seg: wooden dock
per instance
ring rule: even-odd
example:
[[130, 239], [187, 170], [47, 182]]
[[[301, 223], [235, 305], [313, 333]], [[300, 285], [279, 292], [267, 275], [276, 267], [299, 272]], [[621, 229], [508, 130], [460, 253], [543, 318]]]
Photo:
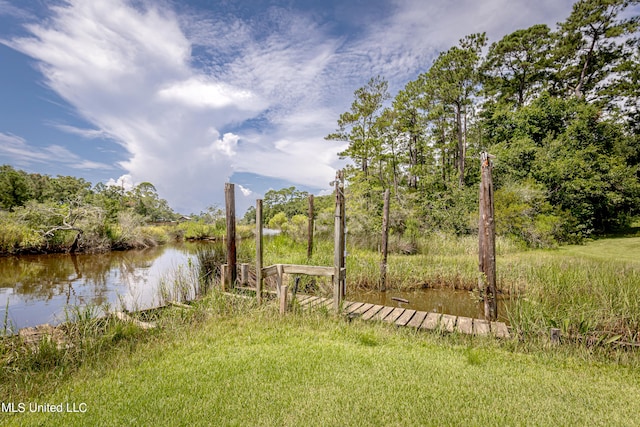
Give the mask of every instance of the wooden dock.
[[[344, 301], [341, 313], [351, 318], [359, 318], [363, 320], [374, 320], [388, 322], [399, 326], [431, 331], [438, 330], [448, 332], [456, 332], [464, 334], [482, 336], [492, 335], [499, 338], [510, 338], [510, 334], [505, 323], [501, 322], [490, 322], [486, 320], [431, 312], [418, 311], [399, 307], [392, 307], [360, 302]], [[297, 295], [296, 298], [299, 305], [304, 309], [311, 309], [323, 307], [329, 308], [333, 307], [333, 299], [307, 295]]]

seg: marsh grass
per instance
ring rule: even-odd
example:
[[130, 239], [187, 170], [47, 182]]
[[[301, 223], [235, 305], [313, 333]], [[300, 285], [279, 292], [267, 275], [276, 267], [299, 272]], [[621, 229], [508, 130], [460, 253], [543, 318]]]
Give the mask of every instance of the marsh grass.
[[[499, 293], [514, 300], [507, 317], [517, 334], [523, 336], [542, 334], [548, 335], [549, 328], [560, 328], [564, 337], [590, 344], [640, 343], [640, 237], [631, 236], [602, 239], [580, 245], [541, 250], [528, 250], [507, 239], [497, 238], [497, 284]], [[390, 253], [388, 263], [388, 289], [409, 290], [427, 288], [443, 288], [476, 290], [478, 281], [477, 239], [472, 236], [459, 237], [437, 233], [416, 239], [417, 253], [410, 255]], [[320, 239], [315, 243], [313, 259], [306, 260], [306, 244], [283, 234], [265, 240], [265, 265], [279, 263], [333, 265], [333, 245], [331, 239]], [[357, 240], [347, 236], [347, 289], [377, 290], [380, 272], [380, 256], [377, 251], [354, 246]], [[244, 241], [243, 245], [253, 251], [252, 241]]]

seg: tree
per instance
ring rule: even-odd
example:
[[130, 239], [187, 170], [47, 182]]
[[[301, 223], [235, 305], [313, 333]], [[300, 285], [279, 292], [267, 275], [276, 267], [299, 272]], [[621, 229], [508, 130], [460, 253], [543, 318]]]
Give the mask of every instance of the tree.
[[608, 78], [624, 56], [624, 51], [621, 41], [622, 37], [637, 31], [638, 15], [628, 19], [618, 18], [626, 8], [639, 3], [639, 0], [579, 0], [573, 6], [572, 12], [565, 22], [559, 23], [556, 46], [554, 50], [554, 58], [556, 70], [555, 79], [560, 93], [569, 93], [578, 98], [585, 97], [590, 100], [596, 99], [601, 85], [606, 85]]
[[24, 205], [26, 201], [30, 199], [32, 194], [29, 177], [24, 171], [17, 171], [9, 165], [2, 165], [0, 168], [0, 208], [8, 210], [12, 210], [15, 207]]
[[417, 190], [419, 177], [425, 173], [424, 168], [429, 160], [434, 158], [428, 155], [429, 148], [426, 142], [426, 130], [427, 126], [426, 113], [427, 104], [425, 102], [420, 79], [414, 81], [410, 81], [396, 96], [393, 102], [393, 109], [395, 112], [395, 120], [394, 125], [396, 128], [400, 138], [403, 143], [401, 147], [406, 157], [407, 169], [408, 176], [407, 181], [407, 187]]
[[149, 182], [142, 182], [134, 187], [129, 193], [129, 195], [133, 200], [133, 204], [134, 212], [140, 215], [149, 221], [153, 222], [170, 220], [174, 215], [166, 200], [159, 198], [155, 186]]
[[388, 82], [380, 76], [370, 78], [367, 84], [354, 92], [355, 99], [351, 106], [351, 110], [340, 115], [337, 132], [325, 136], [327, 140], [349, 141], [349, 147], [338, 155], [344, 157], [350, 157], [366, 177], [369, 172], [369, 165], [379, 148], [379, 142], [375, 124], [382, 111], [384, 102], [390, 98], [388, 91]]
[[552, 43], [549, 28], [543, 24], [538, 24], [526, 29], [516, 31], [504, 37], [498, 42], [492, 44], [489, 49], [485, 60], [482, 66], [482, 70], [485, 92], [490, 96], [495, 96], [498, 102], [513, 105], [518, 109], [533, 98], [543, 87], [548, 77], [548, 53]]
[[482, 48], [486, 43], [486, 35], [483, 33], [470, 35], [460, 40], [460, 46], [455, 46], [440, 54], [425, 76], [426, 89], [434, 106], [440, 103], [442, 113], [453, 112], [454, 118], [454, 125], [456, 140], [455, 161], [457, 168], [460, 188], [464, 186], [467, 127], [469, 109], [473, 101], [472, 97], [477, 92], [479, 81], [478, 67]]

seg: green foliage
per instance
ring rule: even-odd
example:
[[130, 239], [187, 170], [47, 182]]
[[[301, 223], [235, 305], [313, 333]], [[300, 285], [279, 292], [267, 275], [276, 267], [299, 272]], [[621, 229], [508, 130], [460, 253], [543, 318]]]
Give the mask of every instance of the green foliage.
[[288, 225], [288, 221], [285, 213], [283, 212], [279, 212], [273, 216], [268, 222], [268, 227], [272, 229], [282, 230], [286, 230]]
[[[0, 221], [2, 225], [0, 232], [0, 253], [52, 251], [98, 251], [148, 246], [166, 242], [170, 237], [177, 238], [184, 231], [157, 227], [145, 227], [149, 222], [173, 220], [176, 216], [164, 200], [159, 198], [152, 183], [144, 182], [127, 191], [120, 187], [98, 184], [92, 189], [90, 183], [81, 178], [66, 176], [50, 177], [46, 175], [30, 174], [5, 165], [0, 167]], [[194, 238], [209, 237], [219, 230], [214, 226], [207, 226], [205, 231], [185, 233]]]
[[511, 236], [531, 247], [551, 247], [556, 245], [560, 242], [566, 242], [571, 240], [567, 233], [574, 221], [570, 214], [553, 208], [551, 204], [546, 200], [546, 190], [543, 186], [532, 181], [525, 181], [520, 184], [508, 184], [500, 188], [495, 194], [495, 206], [496, 232], [501, 235]]
[[[622, 228], [640, 214], [639, 68], [638, 17], [629, 15], [628, 8], [639, 2], [623, 0], [578, 0], [568, 18], [553, 30], [542, 23], [512, 32], [490, 46], [484, 58], [485, 34], [466, 35], [458, 44], [440, 53], [428, 71], [406, 84], [388, 108], [384, 101], [389, 98], [385, 79], [378, 76], [356, 91], [351, 109], [338, 117], [338, 131], [326, 137], [350, 142], [343, 154], [353, 161], [346, 168], [350, 233], [371, 247], [381, 225], [381, 195], [386, 188], [392, 188], [394, 231], [401, 234], [406, 228], [452, 232], [458, 234], [473, 233], [476, 229], [479, 154], [485, 150], [494, 155], [493, 181], [497, 199], [498, 231], [534, 247], [570, 242]], [[533, 190], [536, 199], [526, 199]], [[409, 219], [418, 223], [406, 225]]]

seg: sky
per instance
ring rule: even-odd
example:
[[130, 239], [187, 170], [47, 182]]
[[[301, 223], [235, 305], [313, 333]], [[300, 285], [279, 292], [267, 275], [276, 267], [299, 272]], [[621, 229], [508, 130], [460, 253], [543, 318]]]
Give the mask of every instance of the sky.
[[0, 0], [0, 162], [31, 173], [82, 177], [95, 184], [99, 182], [129, 186], [150, 181], [174, 210], [185, 214], [203, 212], [208, 206], [224, 207], [224, 182], [235, 182], [237, 211], [242, 213], [268, 190], [293, 186], [317, 195], [329, 192], [335, 171], [346, 164], [337, 154], [346, 147], [344, 142], [326, 141], [323, 137], [336, 130], [338, 115], [350, 109], [354, 91], [378, 74], [388, 80], [392, 96], [429, 67], [439, 52], [457, 44], [464, 35], [485, 31], [491, 43], [518, 29], [544, 23], [553, 29], [570, 15], [572, 0], [266, 0]]

